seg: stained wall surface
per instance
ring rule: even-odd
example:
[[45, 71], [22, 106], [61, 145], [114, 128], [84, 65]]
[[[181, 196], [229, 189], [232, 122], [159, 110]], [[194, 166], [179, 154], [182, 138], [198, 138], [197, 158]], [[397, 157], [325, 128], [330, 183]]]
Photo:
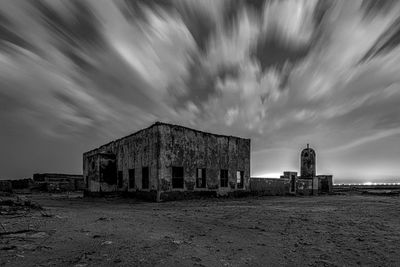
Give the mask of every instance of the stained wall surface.
[[314, 150], [307, 145], [307, 149], [306, 147], [301, 153], [300, 166], [300, 175], [302, 179], [311, 179], [316, 176], [316, 154]]
[[250, 189], [253, 194], [258, 195], [268, 195], [275, 196], [279, 195], [281, 196], [286, 195], [290, 193], [290, 189], [291, 183], [290, 179], [282, 178], [278, 179], [274, 178], [258, 178], [252, 177], [250, 180]]
[[275, 196], [280, 195], [280, 196], [292, 194], [303, 195], [318, 195], [318, 178], [310, 179], [300, 179], [296, 176], [295, 179], [287, 178], [279, 178], [281, 179], [273, 178], [258, 178], [252, 177], [250, 180], [250, 190], [253, 195], [262, 195], [269, 196], [267, 195]]
[[[147, 191], [156, 190], [158, 186], [158, 175], [157, 160], [159, 152], [158, 133], [157, 127], [149, 127], [134, 134], [118, 140], [114, 141], [88, 152], [83, 155], [83, 172], [88, 191], [93, 192], [135, 191], [140, 190]], [[149, 189], [142, 189], [142, 170], [145, 166], [149, 169]], [[115, 155], [115, 166], [114, 179], [107, 173], [110, 169], [109, 164], [113, 164], [110, 158], [101, 155], [106, 154]], [[130, 179], [132, 183], [134, 180], [134, 186], [129, 187], [129, 173], [134, 174], [134, 179]], [[118, 184], [118, 175], [121, 174], [122, 182]]]
[[316, 179], [297, 179], [296, 186], [296, 193], [300, 195], [311, 195], [315, 194], [315, 189], [317, 193], [318, 192], [318, 188], [315, 188], [315, 185], [314, 180]]
[[[173, 125], [159, 124], [160, 136], [160, 192], [177, 191], [216, 191], [221, 195], [237, 190], [248, 190], [249, 186], [250, 170], [250, 139], [246, 139], [230, 136], [216, 135], [187, 128]], [[184, 175], [184, 188], [178, 189], [172, 187], [172, 167], [183, 167]], [[196, 187], [197, 169], [205, 169], [206, 183], [204, 188]], [[228, 170], [228, 182], [226, 187], [221, 185], [221, 170]], [[237, 179], [238, 171], [243, 173], [243, 187], [238, 186]]]

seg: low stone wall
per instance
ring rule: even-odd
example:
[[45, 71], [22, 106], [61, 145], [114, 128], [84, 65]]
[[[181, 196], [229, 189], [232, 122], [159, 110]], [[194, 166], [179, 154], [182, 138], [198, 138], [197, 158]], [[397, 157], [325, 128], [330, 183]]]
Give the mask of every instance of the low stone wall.
[[9, 180], [11, 182], [13, 190], [14, 189], [29, 189], [33, 184], [33, 180], [28, 178], [27, 179]]
[[83, 179], [81, 179], [77, 180], [79, 179], [75, 180], [75, 190], [80, 191], [81, 191], [85, 190], [85, 184]]
[[0, 191], [3, 192], [10, 192], [8, 193], [12, 192], [12, 183], [10, 181], [6, 180], [0, 180]]
[[252, 178], [254, 177], [250, 178], [250, 190], [252, 194], [257, 195], [262, 195], [281, 196], [289, 194], [290, 184], [290, 180], [281, 178], [282, 179], [268, 178]]

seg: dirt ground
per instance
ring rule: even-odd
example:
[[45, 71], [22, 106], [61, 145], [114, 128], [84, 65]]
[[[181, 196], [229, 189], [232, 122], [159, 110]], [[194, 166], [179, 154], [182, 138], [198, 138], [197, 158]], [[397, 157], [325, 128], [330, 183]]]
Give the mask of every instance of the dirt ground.
[[0, 266], [108, 266], [112, 265], [127, 266], [352, 266], [356, 265], [369, 266], [400, 266], [400, 197], [353, 195], [341, 195], [310, 197], [274, 197], [227, 199], [213, 199], [158, 203], [147, 203], [124, 199], [97, 199], [75, 198], [43, 194], [27, 196], [44, 207], [45, 211], [35, 210], [25, 211], [21, 214], [8, 215], [0, 214]]

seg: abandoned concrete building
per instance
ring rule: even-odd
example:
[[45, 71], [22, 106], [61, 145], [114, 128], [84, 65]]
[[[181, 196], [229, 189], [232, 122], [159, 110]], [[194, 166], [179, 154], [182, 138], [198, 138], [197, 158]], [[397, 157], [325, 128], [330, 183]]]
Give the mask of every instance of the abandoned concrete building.
[[301, 151], [300, 160], [300, 176], [297, 175], [297, 172], [289, 171], [284, 171], [280, 179], [272, 178], [250, 178], [250, 190], [259, 195], [285, 195], [289, 194], [298, 195], [316, 195], [324, 193], [332, 193], [333, 189], [333, 175], [316, 175], [316, 154], [314, 149], [310, 148], [307, 143], [307, 147]]
[[86, 189], [85, 195], [94, 195], [117, 192], [157, 201], [202, 195], [228, 195], [243, 192], [249, 189], [250, 167], [250, 139], [208, 133], [181, 126], [157, 122], [149, 127], [123, 138], [116, 140], [83, 154], [83, 172]]

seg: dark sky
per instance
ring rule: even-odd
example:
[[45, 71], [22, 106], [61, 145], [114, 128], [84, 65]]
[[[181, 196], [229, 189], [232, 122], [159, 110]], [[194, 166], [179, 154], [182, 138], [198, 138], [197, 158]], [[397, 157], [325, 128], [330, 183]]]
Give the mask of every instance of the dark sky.
[[252, 138], [252, 175], [273, 177], [285, 170], [298, 170], [300, 150], [308, 143], [317, 150], [317, 173], [333, 174], [336, 182], [399, 182], [400, 173], [400, 1], [294, 1], [153, 0], [131, 1], [118, 0], [34, 1], [1, 0], [0, 9], [0, 178], [28, 178], [35, 172], [54, 172], [81, 173], [83, 152], [148, 126], [156, 121], [170, 122], [212, 132]]

